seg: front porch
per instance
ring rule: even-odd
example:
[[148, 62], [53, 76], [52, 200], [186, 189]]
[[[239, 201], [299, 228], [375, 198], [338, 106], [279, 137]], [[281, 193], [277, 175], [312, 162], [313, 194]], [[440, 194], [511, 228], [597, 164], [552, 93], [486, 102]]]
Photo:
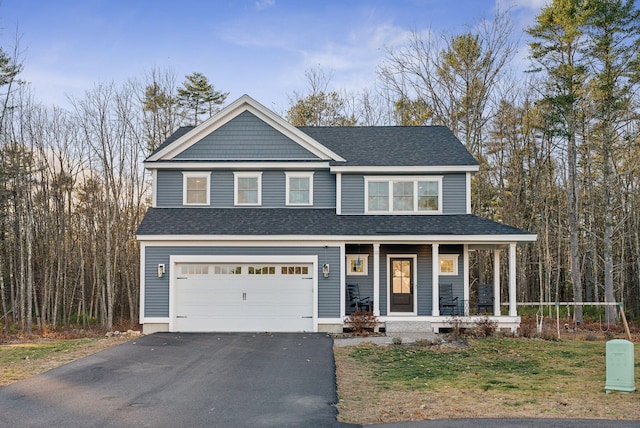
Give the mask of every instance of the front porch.
[[[377, 243], [351, 243], [344, 245], [343, 300], [341, 318], [343, 319], [366, 302], [366, 309], [371, 310], [381, 323], [382, 328], [391, 323], [400, 326], [406, 322], [407, 328], [414, 329], [419, 324], [421, 328], [435, 332], [451, 327], [469, 328], [486, 319], [496, 323], [497, 329], [515, 332], [521, 323], [516, 311], [516, 242], [461, 242], [402, 244], [381, 242]], [[470, 252], [488, 249], [493, 259], [493, 281], [489, 284], [471, 284], [470, 265]], [[501, 283], [501, 255], [504, 251], [508, 259], [508, 274], [505, 282]], [[505, 314], [502, 313], [503, 299], [508, 308]], [[357, 289], [357, 300], [349, 291]]]

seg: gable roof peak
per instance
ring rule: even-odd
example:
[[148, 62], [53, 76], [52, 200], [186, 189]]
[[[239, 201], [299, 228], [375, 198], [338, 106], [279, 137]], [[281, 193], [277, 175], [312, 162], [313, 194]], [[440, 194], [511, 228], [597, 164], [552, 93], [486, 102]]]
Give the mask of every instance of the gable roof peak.
[[177, 137], [172, 136], [174, 140], [162, 144], [156, 151], [149, 156], [145, 162], [167, 161], [172, 159], [205, 137], [243, 113], [248, 111], [322, 160], [333, 161], [345, 161], [342, 157], [289, 123], [277, 114], [245, 93], [240, 97], [200, 124], [185, 131], [181, 128], [183, 133]]

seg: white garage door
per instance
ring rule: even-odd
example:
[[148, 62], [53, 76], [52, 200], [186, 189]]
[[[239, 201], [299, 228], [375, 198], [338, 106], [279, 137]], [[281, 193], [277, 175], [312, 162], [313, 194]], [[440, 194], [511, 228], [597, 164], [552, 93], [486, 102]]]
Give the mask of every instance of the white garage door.
[[300, 332], [313, 330], [313, 276], [312, 265], [295, 263], [241, 264], [226, 263], [198, 264], [180, 263], [175, 268], [174, 317], [174, 331], [185, 332], [255, 332], [261, 331], [280, 332]]

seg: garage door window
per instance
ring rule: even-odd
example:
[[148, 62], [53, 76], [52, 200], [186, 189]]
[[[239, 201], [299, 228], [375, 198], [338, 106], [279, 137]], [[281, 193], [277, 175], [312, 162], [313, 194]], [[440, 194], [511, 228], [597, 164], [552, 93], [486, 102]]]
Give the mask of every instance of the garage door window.
[[276, 270], [274, 266], [250, 266], [248, 269], [248, 274], [253, 275], [275, 275]]
[[281, 274], [284, 275], [307, 275], [308, 273], [308, 267], [306, 266], [282, 266], [281, 269]]
[[239, 266], [220, 265], [216, 265], [215, 267], [214, 265], [214, 274], [217, 275], [237, 275], [241, 274], [241, 267]]
[[205, 265], [183, 265], [181, 268], [181, 273], [184, 275], [208, 275], [209, 271], [209, 266]]

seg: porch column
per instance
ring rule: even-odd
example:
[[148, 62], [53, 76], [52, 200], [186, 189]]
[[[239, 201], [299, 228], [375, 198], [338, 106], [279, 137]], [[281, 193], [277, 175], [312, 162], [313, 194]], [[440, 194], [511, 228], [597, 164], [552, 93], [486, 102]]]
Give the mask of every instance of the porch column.
[[501, 299], [500, 290], [501, 292], [500, 281], [500, 249], [496, 248], [494, 251], [494, 295], [493, 310], [494, 316], [501, 316], [501, 309], [500, 305]]
[[512, 242], [509, 246], [509, 316], [517, 316], [516, 291], [516, 244]]
[[464, 289], [463, 293], [464, 305], [464, 315], [469, 317], [470, 305], [470, 294], [469, 271], [469, 257], [468, 244], [463, 244], [463, 283]]
[[439, 244], [432, 244], [432, 316], [439, 316], [439, 251]]
[[374, 274], [373, 279], [373, 299], [374, 303], [373, 312], [374, 316], [380, 316], [380, 243], [373, 243], [373, 270]]

